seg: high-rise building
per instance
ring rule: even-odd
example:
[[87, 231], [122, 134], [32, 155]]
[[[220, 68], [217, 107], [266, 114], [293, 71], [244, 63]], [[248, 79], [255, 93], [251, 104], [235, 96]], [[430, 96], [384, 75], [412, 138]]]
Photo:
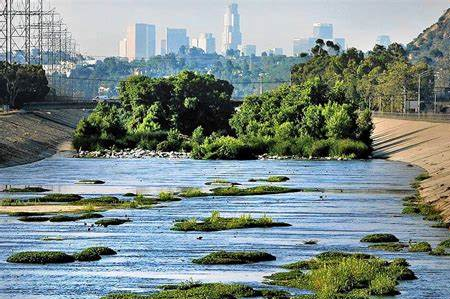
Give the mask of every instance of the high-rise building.
[[317, 39], [332, 40], [333, 38], [333, 26], [332, 24], [324, 23], [316, 23], [314, 24], [313, 25], [313, 37]]
[[334, 41], [335, 44], [339, 45], [341, 53], [342, 52], [343, 52], [347, 50], [347, 47], [345, 38], [335, 38]]
[[386, 35], [379, 35], [376, 40], [376, 44], [378, 45], [385, 46], [383, 47], [388, 48], [391, 43], [391, 41], [390, 36]]
[[216, 53], [216, 40], [213, 35], [212, 33], [202, 33], [197, 41], [197, 47], [203, 49], [206, 54], [211, 54]]
[[167, 41], [166, 39], [162, 39], [161, 42], [161, 48], [160, 52], [162, 56], [166, 55], [167, 53]]
[[312, 48], [313, 48], [317, 39], [318, 38], [312, 37], [308, 38], [302, 38], [294, 39], [293, 44], [293, 55], [296, 56], [297, 56], [303, 53], [310, 53]]
[[171, 53], [178, 54], [180, 50], [180, 48], [185, 47], [187, 50], [189, 47], [189, 39], [187, 35], [187, 30], [185, 29], [171, 28], [167, 28], [166, 34], [167, 48], [167, 54]]
[[240, 16], [238, 10], [238, 6], [235, 2], [227, 7], [227, 10], [224, 17], [224, 29], [222, 43], [222, 51], [224, 54], [229, 50], [237, 50], [242, 43], [242, 34], [240, 30]]
[[130, 60], [148, 59], [153, 56], [155, 56], [156, 42], [156, 30], [155, 25], [143, 24], [135, 24], [127, 27], [127, 37], [120, 41], [119, 48], [119, 56], [126, 57]]
[[119, 57], [124, 58], [128, 58], [127, 45], [128, 41], [126, 37], [119, 42]]
[[247, 56], [256, 56], [256, 45], [248, 44], [240, 47], [239, 50], [240, 50], [242, 55]]

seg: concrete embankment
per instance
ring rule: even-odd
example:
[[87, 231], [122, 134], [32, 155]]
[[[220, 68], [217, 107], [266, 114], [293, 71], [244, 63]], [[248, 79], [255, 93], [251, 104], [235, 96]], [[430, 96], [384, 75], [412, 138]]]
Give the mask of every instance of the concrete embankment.
[[0, 167], [5, 167], [29, 163], [37, 161], [55, 154], [58, 150], [70, 148], [70, 142], [73, 131], [78, 121], [89, 112], [85, 110], [71, 109], [64, 109], [62, 110], [51, 110], [21, 113], [14, 113], [6, 115], [0, 115]]
[[442, 123], [384, 118], [374, 118], [375, 127], [374, 136], [375, 157], [388, 159], [410, 163], [421, 167], [427, 171], [431, 177], [421, 183], [419, 190], [426, 203], [433, 205], [439, 212], [440, 210], [445, 222], [450, 222], [450, 123]]

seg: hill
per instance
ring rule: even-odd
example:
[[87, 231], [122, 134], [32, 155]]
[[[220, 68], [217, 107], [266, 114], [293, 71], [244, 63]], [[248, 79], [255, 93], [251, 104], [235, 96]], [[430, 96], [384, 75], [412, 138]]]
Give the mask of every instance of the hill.
[[429, 63], [435, 65], [441, 64], [450, 57], [450, 8], [439, 18], [438, 22], [423, 31], [418, 37], [408, 44], [408, 51], [410, 59], [414, 60], [425, 59]]

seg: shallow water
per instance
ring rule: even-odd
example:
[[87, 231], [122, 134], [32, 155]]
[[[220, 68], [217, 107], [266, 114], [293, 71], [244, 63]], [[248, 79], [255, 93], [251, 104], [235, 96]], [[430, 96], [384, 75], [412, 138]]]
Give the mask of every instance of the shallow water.
[[[57, 192], [70, 192], [93, 196], [97, 194], [122, 194], [126, 192], [154, 193], [160, 190], [178, 190], [184, 187], [205, 187], [204, 183], [218, 177], [251, 185], [256, 183], [245, 183], [251, 178], [285, 174], [291, 178], [290, 182], [275, 184], [285, 186], [323, 188], [331, 191], [324, 193], [304, 193], [243, 197], [213, 197], [189, 199], [146, 210], [118, 210], [106, 212], [106, 216], [128, 216], [134, 221], [117, 227], [97, 228], [89, 233], [83, 223], [20, 223], [14, 217], [0, 216], [0, 298], [97, 298], [110, 292], [119, 291], [148, 292], [154, 290], [157, 285], [188, 280], [241, 282], [260, 287], [264, 275], [279, 271], [278, 265], [307, 258], [327, 250], [337, 250], [371, 252], [387, 258], [406, 257], [420, 279], [410, 282], [401, 283], [399, 289], [403, 293], [395, 298], [450, 298], [450, 257], [433, 257], [426, 254], [392, 253], [368, 251], [365, 244], [359, 242], [360, 238], [368, 233], [385, 232], [393, 233], [406, 242], [411, 239], [431, 242], [433, 246], [450, 236], [447, 229], [433, 229], [419, 217], [401, 215], [402, 205], [401, 198], [412, 192], [408, 185], [421, 170], [399, 163], [379, 160], [364, 161], [205, 161], [152, 159], [146, 160], [81, 160], [61, 158], [52, 158], [32, 164], [0, 170], [0, 185], [21, 185], [46, 186]], [[291, 223], [292, 227], [261, 229], [249, 229], [207, 233], [186, 233], [169, 231], [174, 220], [189, 217], [201, 218], [209, 215], [212, 210], [219, 210], [224, 217], [250, 213], [256, 217], [266, 214], [277, 220]], [[13, 252], [29, 250], [59, 250], [71, 253], [87, 247], [100, 245], [116, 249], [120, 254], [96, 262], [38, 266], [8, 264], [4, 261]], [[194, 265], [189, 261], [216, 250], [257, 250], [266, 251], [277, 256], [277, 261], [249, 265], [229, 266], [210, 266]], [[98, 179], [106, 181], [106, 185], [88, 186], [74, 184], [81, 179]], [[40, 240], [44, 236], [62, 236], [64, 241], [45, 242]], [[318, 246], [302, 245], [303, 240], [318, 239]]]

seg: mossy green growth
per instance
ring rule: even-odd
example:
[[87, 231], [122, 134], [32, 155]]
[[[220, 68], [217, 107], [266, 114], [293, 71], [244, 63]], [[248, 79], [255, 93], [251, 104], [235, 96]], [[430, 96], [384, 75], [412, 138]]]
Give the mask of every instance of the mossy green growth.
[[228, 181], [229, 180], [219, 179], [215, 179], [212, 181], [206, 182], [205, 185], [233, 185], [231, 186], [241, 185], [240, 183]]
[[95, 222], [95, 224], [100, 226], [107, 227], [113, 225], [120, 225], [129, 222], [131, 222], [132, 221], [128, 219], [110, 218], [104, 218], [106, 219], [102, 219]]
[[126, 193], [122, 196], [127, 197], [133, 197], [137, 196], [137, 194], [129, 192], [130, 193]]
[[439, 247], [450, 248], [450, 239], [446, 239], [448, 240], [443, 241], [438, 245]]
[[14, 217], [26, 217], [43, 216], [48, 215], [48, 213], [38, 212], [12, 212], [7, 215]]
[[361, 242], [372, 243], [383, 243], [398, 242], [399, 240], [397, 237], [391, 234], [371, 234], [364, 237], [360, 240]]
[[70, 222], [77, 221], [79, 218], [77, 216], [61, 215], [57, 215], [52, 217], [48, 220], [51, 222]]
[[82, 196], [75, 194], [48, 194], [43, 197], [34, 199], [33, 200], [37, 202], [42, 202], [55, 203], [53, 202], [71, 203], [82, 200]]
[[284, 299], [289, 298], [288, 293], [283, 291], [263, 290], [257, 290], [245, 285], [237, 284], [207, 283], [209, 284], [194, 283], [190, 282], [172, 286], [164, 286], [161, 291], [154, 294], [143, 295], [130, 293], [118, 294], [110, 294], [101, 298], [102, 299], [225, 299], [248, 298], [261, 298]]
[[118, 205], [124, 203], [119, 198], [112, 196], [100, 196], [102, 197], [89, 198], [85, 198], [75, 202], [75, 204], [80, 205], [92, 205], [97, 206], [114, 205]]
[[274, 186], [259, 186], [247, 188], [240, 188], [234, 186], [230, 187], [217, 188], [212, 189], [212, 195], [217, 196], [244, 196], [257, 195], [274, 194], [278, 194], [296, 192], [303, 191], [300, 189], [293, 188]]
[[94, 185], [98, 185], [105, 184], [105, 182], [101, 180], [89, 179], [83, 179], [85, 180], [81, 180], [76, 183], [79, 184], [83, 184]]
[[2, 192], [15, 193], [41, 193], [51, 191], [51, 190], [40, 187], [25, 187], [23, 188], [8, 188], [3, 190]]
[[171, 192], [160, 192], [158, 196], [158, 201], [163, 202], [181, 201], [182, 199], [178, 197], [177, 197]]
[[14, 254], [7, 259], [7, 262], [11, 263], [34, 264], [44, 264], [65, 263], [70, 263], [75, 261], [74, 257], [65, 253], [61, 252], [45, 251], [29, 251], [27, 252], [22, 252]]
[[26, 217], [22, 217], [18, 218], [19, 221], [24, 222], [46, 222], [50, 220], [50, 217], [42, 217], [28, 216], [24, 216]]
[[425, 173], [422, 173], [415, 178], [416, 181], [420, 182], [430, 178], [431, 177], [427, 172], [423, 172]]
[[85, 249], [80, 252], [73, 255], [76, 260], [79, 261], [83, 262], [92, 261], [97, 261], [101, 259], [101, 257], [96, 251], [89, 248], [88, 248], [86, 249]]
[[290, 178], [286, 176], [271, 176], [267, 178], [250, 179], [249, 182], [285, 182], [290, 180]]
[[450, 255], [446, 252], [446, 248], [443, 246], [438, 246], [432, 250], [429, 254], [435, 256], [446, 256]]
[[218, 251], [220, 252], [215, 252], [201, 258], [193, 260], [193, 263], [200, 264], [210, 265], [219, 264], [229, 265], [236, 264], [247, 264], [260, 262], [267, 261], [271, 261], [276, 260], [276, 257], [268, 253], [256, 251], [238, 252], [234, 252]]
[[104, 217], [104, 216], [98, 213], [94, 213], [90, 212], [91, 213], [80, 214], [82, 215], [77, 216], [77, 220], [81, 220], [94, 219], [99, 219]]
[[291, 225], [286, 223], [280, 222], [274, 222], [271, 217], [264, 216], [258, 219], [251, 218], [251, 215], [246, 214], [236, 218], [227, 218], [221, 217], [219, 212], [213, 211], [211, 216], [199, 222], [195, 218], [181, 221], [175, 223], [172, 230], [179, 231], [216, 231], [237, 229], [252, 228], [259, 228], [282, 227], [289, 226]]
[[190, 198], [197, 197], [201, 197], [209, 195], [201, 190], [202, 189], [196, 188], [190, 188], [183, 190], [179, 195], [182, 197]]
[[415, 243], [410, 245], [409, 250], [411, 252], [431, 252], [432, 250], [432, 246], [427, 242], [418, 242], [420, 243]]
[[303, 261], [283, 266], [292, 270], [288, 272], [277, 273], [267, 277], [267, 283], [300, 289], [314, 291], [317, 298], [366, 298], [373, 295], [380, 296], [389, 296], [398, 294], [397, 285], [399, 281], [414, 279], [416, 278], [413, 272], [407, 268], [407, 263], [399, 260], [388, 261], [372, 256], [364, 254], [356, 254], [337, 252], [326, 252], [325, 254], [317, 256], [311, 260]]
[[376, 243], [378, 244], [373, 244], [369, 246], [370, 249], [387, 251], [392, 252], [396, 252], [403, 251], [406, 247], [407, 249], [408, 245], [400, 243]]
[[402, 211], [402, 214], [420, 214], [420, 208], [414, 205], [407, 205], [409, 206], [405, 206]]

